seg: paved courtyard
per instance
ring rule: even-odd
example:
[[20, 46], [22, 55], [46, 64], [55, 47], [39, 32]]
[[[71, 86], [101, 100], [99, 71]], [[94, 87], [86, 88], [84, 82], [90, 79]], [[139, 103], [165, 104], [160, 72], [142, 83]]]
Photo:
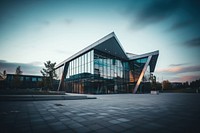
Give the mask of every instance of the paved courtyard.
[[0, 102], [0, 133], [13, 133], [17, 132], [22, 133], [50, 133], [54, 132], [63, 133], [85, 132], [110, 133], [114, 132], [133, 133], [138, 133], [159, 132], [164, 133], [179, 132], [183, 133], [200, 132], [200, 94], [173, 94], [167, 93], [165, 94], [154, 95], [148, 94], [124, 94], [102, 95], [95, 95], [98, 99], [76, 100], [63, 100], [41, 101], [14, 101]]

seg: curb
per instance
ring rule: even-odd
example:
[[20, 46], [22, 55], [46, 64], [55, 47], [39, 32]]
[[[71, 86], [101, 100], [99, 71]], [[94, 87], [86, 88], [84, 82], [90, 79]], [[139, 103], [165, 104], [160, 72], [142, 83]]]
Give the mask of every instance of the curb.
[[55, 100], [76, 100], [91, 99], [96, 99], [96, 97], [81, 96], [77, 96], [61, 95], [0, 95], [0, 101], [40, 101]]

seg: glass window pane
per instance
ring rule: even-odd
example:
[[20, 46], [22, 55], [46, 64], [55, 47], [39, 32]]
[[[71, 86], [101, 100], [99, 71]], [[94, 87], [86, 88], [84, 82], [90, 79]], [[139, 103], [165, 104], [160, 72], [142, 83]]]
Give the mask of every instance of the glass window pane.
[[42, 81], [42, 78], [38, 78], [38, 81]]
[[94, 50], [92, 50], [91, 53], [91, 61], [93, 61], [94, 57]]
[[88, 72], [91, 73], [91, 63], [88, 63]]
[[94, 74], [94, 62], [91, 62], [91, 73]]
[[88, 54], [88, 62], [91, 62], [91, 50]]
[[32, 81], [34, 82], [38, 80], [37, 79], [36, 77], [32, 77]]
[[88, 63], [87, 62], [87, 54], [88, 53], [84, 54], [84, 61], [85, 59], [84, 64]]
[[78, 58], [79, 62], [79, 66], [81, 66], [81, 57]]
[[84, 56], [82, 54], [81, 59], [81, 65], [85, 64], [84, 63]]

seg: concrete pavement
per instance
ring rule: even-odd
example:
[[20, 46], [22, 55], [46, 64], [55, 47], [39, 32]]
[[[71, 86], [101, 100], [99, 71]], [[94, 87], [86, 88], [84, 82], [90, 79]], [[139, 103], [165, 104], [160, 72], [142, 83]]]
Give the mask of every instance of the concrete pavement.
[[111, 133], [115, 132], [132, 133], [141, 133], [154, 132], [169, 133], [176, 132], [180, 133], [187, 132], [185, 133], [200, 132], [199, 124], [200, 122], [200, 94], [188, 94], [184, 93], [180, 94], [163, 93], [165, 94], [154, 95], [148, 94], [123, 94], [101, 95], [94, 95], [98, 99], [78, 100], [63, 100], [41, 101], [0, 101], [0, 133], [41, 133], [80, 133], [88, 132], [91, 133]]

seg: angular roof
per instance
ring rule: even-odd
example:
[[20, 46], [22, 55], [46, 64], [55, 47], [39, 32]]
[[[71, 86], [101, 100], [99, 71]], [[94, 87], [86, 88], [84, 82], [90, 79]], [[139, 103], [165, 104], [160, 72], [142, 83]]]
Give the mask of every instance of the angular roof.
[[137, 55], [133, 54], [131, 57], [129, 53], [129, 58], [130, 60], [142, 58], [147, 57], [151, 55], [154, 56], [154, 55], [158, 55], [159, 53], [158, 49], [157, 51], [155, 51], [143, 54]]
[[156, 51], [139, 55], [134, 54], [130, 53], [125, 53], [125, 52], [114, 32], [113, 32], [109, 34], [97, 41], [80, 51], [70, 57], [57, 65], [56, 68], [57, 68], [63, 65], [67, 62], [72, 60], [85, 53], [93, 49], [109, 54], [125, 60], [132, 60], [147, 57], [151, 55], [152, 55], [152, 58], [149, 65], [150, 65], [150, 71], [152, 72], [154, 71], [157, 60], [159, 53], [159, 51]]
[[147, 53], [139, 55], [134, 55], [134, 54], [130, 56], [130, 53], [129, 56], [129, 60], [131, 60], [143, 58], [147, 57], [151, 55], [152, 55], [152, 56], [151, 60], [149, 64], [150, 68], [150, 72], [154, 72], [157, 60], [159, 53], [158, 49], [157, 51]]
[[128, 60], [128, 58], [123, 48], [117, 38], [113, 32], [112, 35], [109, 39], [108, 39], [101, 43], [95, 46], [94, 49], [99, 50], [97, 51], [101, 51], [103, 52], [117, 57], [125, 60]]
[[70, 57], [57, 65], [56, 67], [59, 67], [63, 65], [64, 63], [74, 59], [75, 58], [87, 52], [92, 49], [95, 49], [103, 52], [106, 53], [116, 56], [123, 59], [128, 60], [128, 58], [125, 52], [124, 51], [124, 50], [116, 36], [114, 32], [113, 32], [109, 34], [97, 41], [80, 51]]

